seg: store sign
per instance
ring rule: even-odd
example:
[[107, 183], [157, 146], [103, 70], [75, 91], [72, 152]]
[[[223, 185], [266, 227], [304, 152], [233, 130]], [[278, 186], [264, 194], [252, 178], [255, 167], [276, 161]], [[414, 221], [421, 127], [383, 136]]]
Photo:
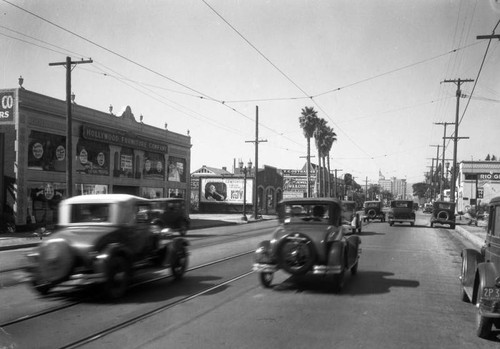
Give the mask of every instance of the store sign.
[[500, 181], [500, 173], [488, 172], [490, 173], [479, 173], [475, 174], [471, 173], [465, 173], [465, 180], [476, 180], [476, 176], [477, 176], [477, 180], [484, 181]]
[[7, 92], [3, 93], [0, 93], [0, 122], [9, 121], [13, 121], [14, 117], [14, 93], [12, 92]]

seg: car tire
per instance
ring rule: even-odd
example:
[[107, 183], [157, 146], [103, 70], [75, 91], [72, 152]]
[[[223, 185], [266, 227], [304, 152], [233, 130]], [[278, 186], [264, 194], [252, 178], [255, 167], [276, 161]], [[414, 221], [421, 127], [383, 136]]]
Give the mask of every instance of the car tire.
[[450, 224], [450, 229], [455, 229], [456, 225], [454, 224]]
[[282, 269], [293, 275], [302, 275], [311, 269], [315, 261], [315, 252], [312, 241], [305, 235], [299, 233], [292, 236], [290, 235], [283, 238], [278, 247], [277, 251], [278, 263]]
[[374, 219], [376, 217], [376, 213], [375, 210], [371, 209], [368, 212], [368, 216], [370, 219]]
[[131, 277], [131, 270], [129, 262], [122, 256], [113, 256], [109, 261], [106, 266], [106, 280], [104, 286], [104, 290], [106, 298], [111, 299], [116, 299], [122, 297], [125, 293], [128, 287]]
[[394, 222], [389, 222], [389, 225], [392, 226], [393, 226]]
[[175, 280], [181, 280], [186, 271], [188, 263], [188, 255], [186, 249], [183, 247], [176, 251], [174, 252], [174, 256], [171, 264], [171, 268], [172, 274]]
[[331, 288], [333, 293], [338, 293], [342, 290], [344, 277], [344, 271], [340, 272], [342, 273], [332, 275], [332, 281]]
[[449, 220], [450, 217], [449, 216], [448, 212], [444, 211], [439, 211], [437, 215], [436, 214], [436, 218], [438, 218], [447, 221], [445, 220]]
[[356, 275], [358, 270], [358, 260], [351, 268], [350, 270], [351, 274], [352, 275]]
[[432, 221], [430, 224], [431, 229], [432, 228], [433, 228], [434, 223]]
[[493, 323], [492, 319], [480, 315], [478, 310], [477, 312], [476, 317], [476, 335], [481, 338], [486, 339], [490, 338]]
[[265, 288], [271, 288], [272, 283], [273, 279], [273, 273], [269, 272], [263, 272], [259, 273], [259, 278], [261, 285]]

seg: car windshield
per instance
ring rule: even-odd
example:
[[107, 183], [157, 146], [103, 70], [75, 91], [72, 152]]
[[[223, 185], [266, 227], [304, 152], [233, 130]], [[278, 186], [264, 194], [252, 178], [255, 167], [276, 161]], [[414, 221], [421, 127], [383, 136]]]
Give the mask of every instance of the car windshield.
[[392, 201], [391, 203], [391, 207], [396, 208], [411, 208], [413, 207], [413, 203], [410, 201]]
[[285, 222], [295, 222], [299, 220], [303, 221], [320, 222], [328, 222], [329, 218], [329, 205], [323, 204], [286, 204], [284, 208], [284, 216], [283, 218]]
[[110, 216], [110, 203], [86, 203], [84, 204], [75, 204], [71, 205], [71, 218], [70, 223], [97, 222], [109, 222]]
[[435, 203], [435, 207], [438, 209], [447, 210], [451, 210], [453, 209], [452, 205], [454, 205], [451, 203]]

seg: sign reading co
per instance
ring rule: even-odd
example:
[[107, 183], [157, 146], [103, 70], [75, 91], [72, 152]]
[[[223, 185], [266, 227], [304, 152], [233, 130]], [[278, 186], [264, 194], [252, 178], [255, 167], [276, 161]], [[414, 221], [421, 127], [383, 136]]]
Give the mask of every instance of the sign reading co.
[[12, 92], [3, 92], [5, 93], [0, 93], [0, 122], [5, 121], [13, 121], [14, 115], [14, 93]]

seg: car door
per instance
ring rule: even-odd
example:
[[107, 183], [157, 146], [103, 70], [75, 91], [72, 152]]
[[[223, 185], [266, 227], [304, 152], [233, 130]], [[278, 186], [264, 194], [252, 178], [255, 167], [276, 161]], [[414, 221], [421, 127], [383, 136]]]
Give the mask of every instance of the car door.
[[487, 235], [487, 242], [485, 253], [485, 260], [495, 264], [496, 266], [500, 267], [500, 205], [493, 205], [490, 209], [489, 221]]

